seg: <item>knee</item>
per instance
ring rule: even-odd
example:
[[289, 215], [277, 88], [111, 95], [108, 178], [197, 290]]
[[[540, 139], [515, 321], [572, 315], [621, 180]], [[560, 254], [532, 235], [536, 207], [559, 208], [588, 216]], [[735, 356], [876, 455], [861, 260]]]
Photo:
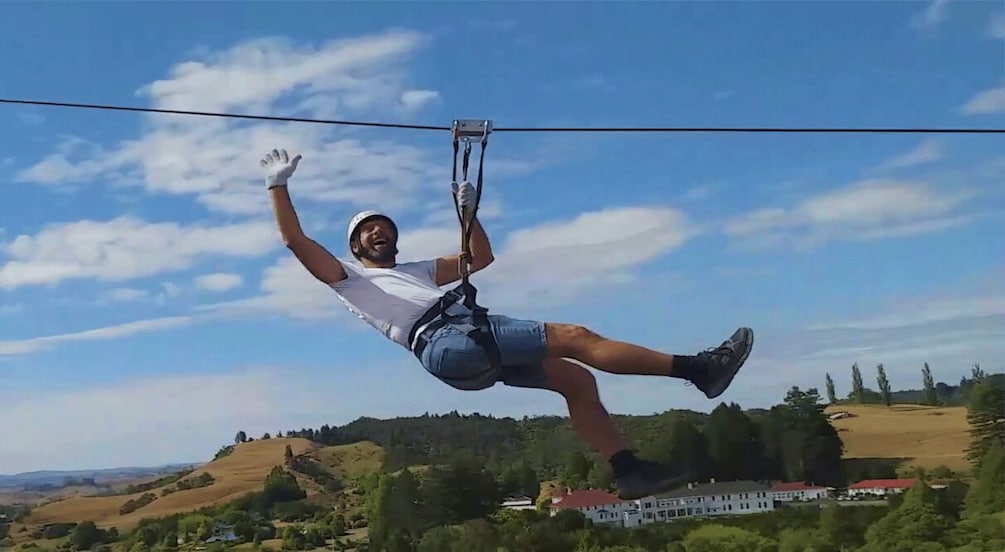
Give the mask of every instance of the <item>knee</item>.
[[561, 359], [546, 360], [546, 370], [548, 374], [549, 386], [564, 397], [567, 401], [574, 402], [586, 399], [591, 400], [598, 397], [598, 390], [595, 376], [588, 370], [577, 364]]
[[570, 324], [546, 324], [545, 328], [549, 354], [554, 357], [568, 357], [577, 358], [580, 352], [594, 342], [600, 339], [599, 335], [582, 325]]

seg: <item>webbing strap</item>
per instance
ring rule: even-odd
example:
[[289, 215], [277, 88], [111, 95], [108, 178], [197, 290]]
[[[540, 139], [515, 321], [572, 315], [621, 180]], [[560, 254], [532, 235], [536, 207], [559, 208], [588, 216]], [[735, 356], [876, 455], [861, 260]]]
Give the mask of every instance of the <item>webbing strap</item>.
[[[476, 184], [476, 195], [474, 205], [466, 217], [454, 195], [455, 208], [461, 226], [462, 236], [460, 266], [461, 284], [451, 291], [450, 299], [456, 300], [458, 294], [464, 296], [463, 304], [472, 311], [472, 317], [475, 327], [466, 332], [473, 340], [485, 349], [494, 366], [498, 366], [500, 362], [500, 355], [488, 322], [487, 309], [477, 304], [477, 290], [470, 282], [470, 262], [471, 258], [470, 245], [473, 223], [477, 214], [482, 194], [484, 175], [483, 169], [489, 131], [487, 124], [480, 140], [480, 151]], [[461, 138], [460, 134], [455, 127], [453, 138], [454, 161], [452, 178], [455, 184], [468, 180], [472, 144], [469, 136], [464, 136], [464, 145], [461, 170], [461, 180], [457, 178], [458, 165], [457, 160]]]

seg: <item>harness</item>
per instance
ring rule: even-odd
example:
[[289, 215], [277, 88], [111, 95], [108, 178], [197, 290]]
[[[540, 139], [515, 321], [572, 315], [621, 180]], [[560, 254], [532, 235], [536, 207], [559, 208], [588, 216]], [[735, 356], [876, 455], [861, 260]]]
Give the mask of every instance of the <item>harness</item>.
[[[461, 209], [455, 193], [454, 202], [461, 228], [461, 253], [459, 257], [459, 271], [462, 283], [449, 291], [412, 326], [409, 336], [409, 343], [416, 343], [412, 353], [420, 359], [427, 342], [426, 337], [448, 324], [462, 331], [485, 351], [490, 361], [491, 370], [498, 370], [501, 365], [500, 352], [488, 321], [488, 309], [477, 304], [477, 289], [470, 282], [470, 263], [471, 259], [470, 244], [473, 222], [477, 213], [482, 193], [484, 157], [492, 124], [489, 120], [455, 120], [452, 127], [453, 141], [453, 170], [452, 181], [455, 185], [463, 181], [467, 181], [473, 140], [480, 138], [481, 145], [476, 183], [476, 197], [474, 206], [469, 210]], [[461, 169], [461, 179], [458, 181], [458, 157], [461, 142], [464, 142]], [[416, 342], [416, 334], [422, 326], [426, 327]], [[458, 302], [467, 309], [452, 309]]]

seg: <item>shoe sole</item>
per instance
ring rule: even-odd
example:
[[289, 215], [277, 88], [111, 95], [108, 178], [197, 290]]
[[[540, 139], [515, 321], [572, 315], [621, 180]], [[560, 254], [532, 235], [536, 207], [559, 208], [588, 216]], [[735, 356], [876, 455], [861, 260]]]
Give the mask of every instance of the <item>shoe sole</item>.
[[619, 490], [618, 497], [622, 500], [634, 500], [667, 492], [680, 488], [686, 484], [694, 478], [690, 474], [682, 474], [675, 477], [662, 480], [659, 485], [654, 485], [652, 489], [644, 492], [629, 493]]
[[754, 343], [754, 334], [752, 328], [740, 327], [729, 339], [735, 343], [746, 343], [746, 347], [743, 350], [739, 359], [723, 381], [712, 392], [705, 394], [709, 399], [713, 399], [721, 395], [731, 384], [735, 376], [748, 358]]

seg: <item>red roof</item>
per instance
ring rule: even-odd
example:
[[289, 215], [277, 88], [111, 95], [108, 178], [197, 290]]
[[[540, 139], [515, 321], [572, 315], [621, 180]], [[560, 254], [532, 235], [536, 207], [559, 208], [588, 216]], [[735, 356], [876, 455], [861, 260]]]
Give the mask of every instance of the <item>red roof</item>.
[[557, 509], [573, 509], [597, 506], [604, 506], [621, 504], [627, 502], [614, 495], [603, 491], [592, 489], [587, 490], [577, 490], [565, 496], [559, 501], [552, 504], [551, 507]]
[[879, 488], [889, 489], [896, 488], [909, 488], [915, 483], [916, 479], [873, 479], [860, 481], [849, 486], [849, 489], [856, 489]]
[[806, 482], [777, 482], [772, 485], [771, 490], [775, 492], [787, 492], [808, 490], [826, 489], [822, 486], [809, 486], [804, 483]]

